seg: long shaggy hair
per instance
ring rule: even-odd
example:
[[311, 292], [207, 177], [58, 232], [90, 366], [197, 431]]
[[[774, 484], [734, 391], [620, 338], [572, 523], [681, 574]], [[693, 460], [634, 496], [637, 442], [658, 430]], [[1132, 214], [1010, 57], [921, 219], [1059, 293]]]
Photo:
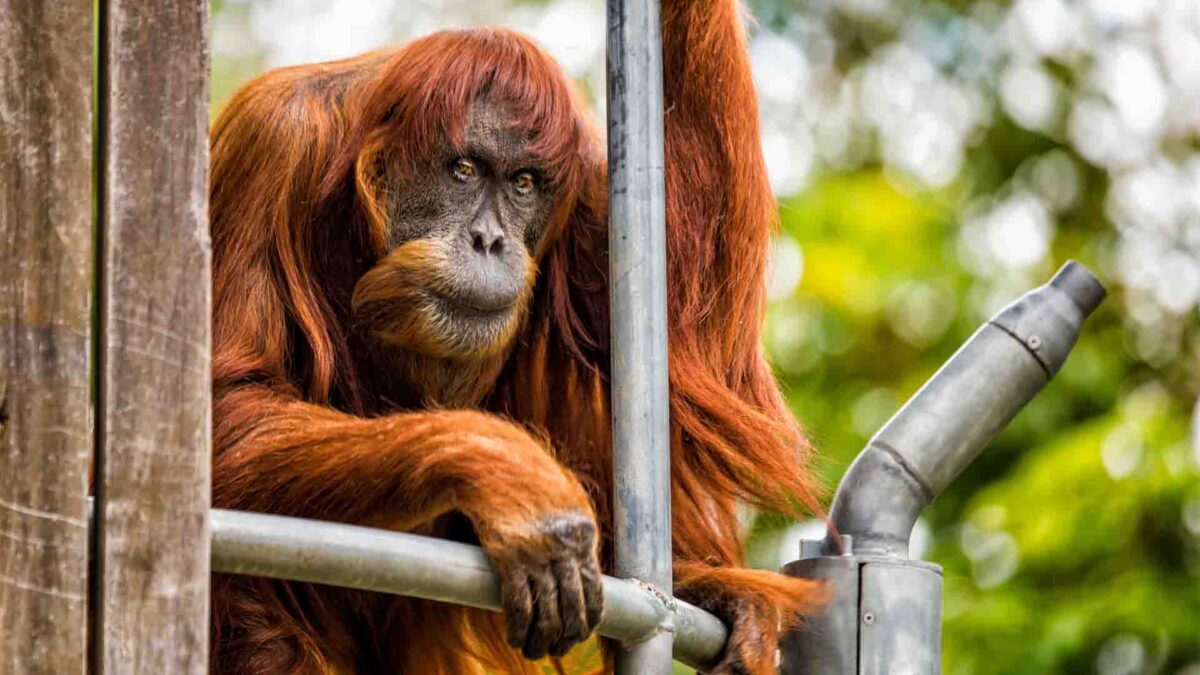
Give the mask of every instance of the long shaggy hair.
[[[507, 30], [477, 29], [438, 33], [396, 49], [342, 61], [276, 70], [242, 88], [215, 123], [212, 134], [211, 218], [214, 252], [215, 506], [243, 505], [258, 479], [221, 468], [252, 425], [273, 409], [246, 389], [263, 390], [367, 418], [397, 412], [376, 392], [357, 352], [355, 323], [383, 316], [377, 303], [405, 300], [388, 294], [390, 274], [419, 275], [427, 260], [415, 249], [389, 259], [385, 165], [417, 168], [444, 137], [457, 144], [467, 109], [483, 94], [511, 103], [559, 198], [537, 255], [537, 270], [507, 349], [483, 355], [454, 400], [511, 419], [547, 441], [561, 462], [579, 477], [592, 497], [605, 542], [611, 538], [611, 469], [606, 165], [598, 137], [557, 64], [529, 40]], [[742, 565], [736, 502], [797, 516], [819, 510], [809, 446], [783, 403], [761, 348], [765, 257], [776, 213], [758, 146], [757, 110], [747, 68], [724, 55], [745, 50], [740, 30], [705, 30], [717, 21], [736, 26], [733, 3], [726, 3], [724, 19], [664, 8], [664, 19], [699, 32], [667, 44], [667, 182], [672, 505], [678, 588], [723, 585], [784, 624], [819, 596], [809, 583], [736, 568]], [[360, 631], [374, 632], [373, 656], [349, 656], [349, 662], [389, 663], [409, 673], [467, 673], [471, 659], [503, 670], [538, 672], [504, 644], [500, 615], [426, 602], [346, 592]], [[338, 659], [364, 638], [325, 628], [330, 594], [309, 585], [247, 580], [234, 592], [225, 578], [214, 601], [218, 638], [223, 616], [253, 616], [268, 604], [283, 602], [298, 625], [289, 629], [265, 620], [259, 630], [323, 636], [311, 653]], [[330, 663], [305, 662], [296, 668], [325, 668]], [[411, 327], [394, 326], [399, 344]], [[287, 513], [289, 505], [271, 503], [267, 508]]]

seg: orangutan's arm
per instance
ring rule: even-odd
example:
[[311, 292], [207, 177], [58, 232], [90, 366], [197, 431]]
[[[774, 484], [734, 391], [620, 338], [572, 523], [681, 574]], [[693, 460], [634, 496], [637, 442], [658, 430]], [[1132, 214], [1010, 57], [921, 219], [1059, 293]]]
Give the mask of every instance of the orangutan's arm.
[[[456, 508], [470, 518], [499, 575], [511, 642], [533, 657], [563, 649], [586, 636], [598, 622], [602, 602], [595, 527], [590, 501], [573, 475], [558, 464], [547, 447], [516, 426], [497, 417], [474, 411], [413, 412], [368, 419], [296, 400], [263, 387], [241, 387], [220, 395], [215, 406], [217, 456], [213, 468], [213, 506], [353, 523], [402, 530], [414, 528]], [[531, 621], [554, 623], [530, 631]], [[540, 606], [552, 600], [555, 607]]]

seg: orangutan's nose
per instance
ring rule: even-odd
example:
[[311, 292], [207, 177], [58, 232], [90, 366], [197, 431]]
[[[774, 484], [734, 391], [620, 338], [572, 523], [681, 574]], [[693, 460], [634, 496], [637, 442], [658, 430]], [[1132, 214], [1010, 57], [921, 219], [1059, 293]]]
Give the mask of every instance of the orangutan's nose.
[[488, 209], [473, 221], [468, 228], [472, 249], [482, 255], [497, 255], [503, 252], [506, 242], [506, 235], [494, 210]]

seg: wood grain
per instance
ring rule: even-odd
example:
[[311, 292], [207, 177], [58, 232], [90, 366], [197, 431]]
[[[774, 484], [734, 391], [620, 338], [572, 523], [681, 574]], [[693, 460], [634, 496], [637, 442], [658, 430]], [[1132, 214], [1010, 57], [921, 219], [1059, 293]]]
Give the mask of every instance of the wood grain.
[[207, 673], [209, 580], [210, 426], [210, 244], [207, 218], [208, 4], [207, 0], [110, 0], [101, 16], [105, 78], [101, 96], [105, 138], [104, 158], [100, 346], [102, 381], [97, 414], [101, 484], [97, 491], [100, 577], [95, 591], [103, 627], [95, 651], [97, 673]]
[[0, 673], [83, 673], [86, 653], [88, 534], [86, 523], [88, 465], [91, 448], [89, 417], [89, 294], [92, 266], [92, 3], [88, 0], [66, 0], [44, 3], [21, 0], [0, 0]]

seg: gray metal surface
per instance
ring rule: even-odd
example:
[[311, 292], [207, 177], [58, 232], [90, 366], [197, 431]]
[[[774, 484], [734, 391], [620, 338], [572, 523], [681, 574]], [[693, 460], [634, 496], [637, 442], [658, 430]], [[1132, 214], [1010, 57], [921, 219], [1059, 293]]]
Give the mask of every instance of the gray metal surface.
[[[490, 564], [480, 548], [456, 542], [371, 528], [254, 513], [216, 509], [212, 511], [212, 571], [311, 582], [423, 598], [500, 611], [498, 586]], [[605, 607], [598, 634], [625, 642], [643, 643], [673, 629], [675, 659], [702, 670], [712, 666], [723, 649], [728, 632], [719, 619], [685, 602], [666, 597], [635, 581], [604, 577]]]
[[802, 560], [788, 564], [783, 571], [790, 576], [823, 580], [832, 589], [832, 599], [820, 614], [809, 618], [803, 629], [787, 635], [781, 643], [781, 672], [790, 675], [814, 673], [820, 675], [931, 675], [939, 672], [942, 577], [941, 568], [930, 563], [869, 556], [845, 555]]
[[[612, 387], [611, 401], [613, 413], [615, 561], [617, 576], [648, 582], [670, 595], [672, 582], [669, 449], [663, 109], [660, 16], [658, 0], [608, 0], [608, 125]], [[665, 632], [642, 643], [618, 650], [615, 669], [620, 675], [666, 673], [671, 671], [671, 633]]]
[[859, 672], [863, 675], [924, 675], [940, 673], [941, 638], [942, 578], [940, 567], [906, 561], [867, 562], [860, 567], [859, 610]]
[[803, 629], [786, 634], [780, 644], [780, 672], [790, 675], [798, 675], [804, 673], [854, 675], [857, 671], [857, 642], [859, 563], [851, 557], [830, 556], [791, 562], [781, 571], [788, 576], [825, 581], [831, 593], [829, 602], [817, 615], [809, 617]]
[[[856, 553], [907, 557], [908, 537], [919, 513], [969, 465], [992, 438], [1043, 388], [1065, 361], [1078, 336], [1082, 323], [1104, 297], [1104, 289], [1086, 268], [1074, 262], [1066, 264], [1048, 284], [1026, 294], [983, 326], [872, 439], [842, 479], [829, 514], [837, 532], [853, 536]], [[830, 541], [825, 552], [835, 551]]]

